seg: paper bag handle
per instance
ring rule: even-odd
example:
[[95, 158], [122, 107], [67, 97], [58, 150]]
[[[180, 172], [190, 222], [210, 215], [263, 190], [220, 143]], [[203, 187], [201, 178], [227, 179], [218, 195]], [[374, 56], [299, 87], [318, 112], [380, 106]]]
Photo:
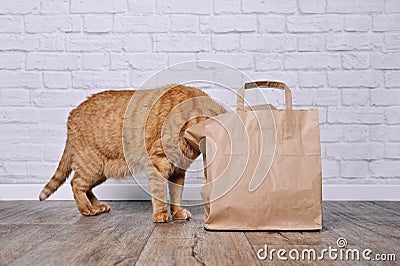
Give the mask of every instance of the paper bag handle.
[[246, 89], [255, 88], [273, 88], [280, 89], [285, 91], [285, 101], [286, 109], [288, 110], [292, 110], [292, 96], [291, 91], [287, 86], [286, 84], [281, 82], [275, 81], [257, 81], [253, 82], [249, 82], [244, 84], [244, 86], [239, 89], [237, 97], [237, 110], [244, 110], [244, 92]]

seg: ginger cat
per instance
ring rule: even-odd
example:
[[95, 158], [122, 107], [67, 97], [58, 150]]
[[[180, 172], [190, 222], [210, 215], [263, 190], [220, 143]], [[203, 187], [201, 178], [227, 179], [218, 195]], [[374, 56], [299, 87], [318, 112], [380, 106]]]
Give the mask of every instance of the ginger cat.
[[173, 219], [190, 219], [190, 212], [182, 208], [181, 202], [185, 173], [191, 162], [200, 154], [199, 147], [188, 143], [183, 136], [185, 129], [198, 123], [208, 118], [225, 112], [224, 108], [211, 99], [207, 94], [197, 89], [181, 85], [172, 85], [152, 90], [143, 90], [107, 91], [92, 95], [71, 112], [67, 122], [68, 134], [63, 155], [54, 175], [42, 190], [39, 197], [41, 201], [46, 199], [64, 183], [72, 171], [75, 171], [71, 183], [75, 201], [80, 212], [84, 215], [94, 215], [110, 211], [110, 206], [105, 203], [101, 203], [92, 192], [92, 188], [102, 183], [108, 178], [120, 179], [128, 175], [145, 170], [152, 196], [153, 214], [153, 222], [167, 222], [169, 218], [166, 198], [167, 182], [171, 199], [170, 209]]

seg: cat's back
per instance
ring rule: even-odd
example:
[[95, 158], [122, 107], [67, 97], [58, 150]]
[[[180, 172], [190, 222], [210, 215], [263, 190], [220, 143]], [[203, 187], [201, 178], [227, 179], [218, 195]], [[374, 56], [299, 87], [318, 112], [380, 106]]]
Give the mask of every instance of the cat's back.
[[95, 122], [93, 123], [100, 122], [92, 119], [96, 118], [103, 119], [108, 116], [117, 114], [126, 108], [135, 91], [133, 90], [123, 90], [113, 91], [109, 90], [94, 94], [87, 99], [83, 102], [77, 107], [71, 111], [69, 118], [69, 123], [73, 124], [75, 122], [82, 121], [82, 119], [86, 119], [90, 118], [92, 120], [87, 122]]

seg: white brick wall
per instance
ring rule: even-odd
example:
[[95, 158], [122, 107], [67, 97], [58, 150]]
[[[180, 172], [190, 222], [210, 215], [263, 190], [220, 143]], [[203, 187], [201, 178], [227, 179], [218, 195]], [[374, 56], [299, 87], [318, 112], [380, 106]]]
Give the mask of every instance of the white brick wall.
[[[70, 110], [92, 93], [105, 89], [136, 87], [152, 74], [170, 65], [189, 60], [203, 59], [224, 62], [242, 70], [251, 77], [257, 79], [280, 79], [292, 86], [295, 108], [318, 108], [320, 112], [324, 183], [400, 183], [400, 0], [231, 0], [162, 0], [0, 0], [0, 183], [43, 183], [53, 172], [61, 155], [66, 135], [65, 123]], [[234, 103], [234, 96], [212, 88], [209, 94], [228, 98], [227, 102]]]

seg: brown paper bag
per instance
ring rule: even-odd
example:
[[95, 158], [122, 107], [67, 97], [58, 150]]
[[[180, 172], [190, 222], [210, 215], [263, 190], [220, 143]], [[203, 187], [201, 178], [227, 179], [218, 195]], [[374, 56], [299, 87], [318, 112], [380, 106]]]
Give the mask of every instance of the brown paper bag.
[[[322, 228], [322, 182], [321, 159], [318, 116], [318, 110], [292, 110], [292, 99], [290, 90], [284, 83], [276, 82], [260, 81], [245, 84], [238, 92], [237, 103], [237, 110], [211, 118], [186, 130], [185, 135], [186, 139], [199, 146], [203, 153], [205, 182], [201, 193], [205, 204], [205, 228], [212, 230], [314, 230]], [[267, 105], [244, 109], [244, 90], [254, 87], [285, 89], [286, 110], [278, 110]]]

